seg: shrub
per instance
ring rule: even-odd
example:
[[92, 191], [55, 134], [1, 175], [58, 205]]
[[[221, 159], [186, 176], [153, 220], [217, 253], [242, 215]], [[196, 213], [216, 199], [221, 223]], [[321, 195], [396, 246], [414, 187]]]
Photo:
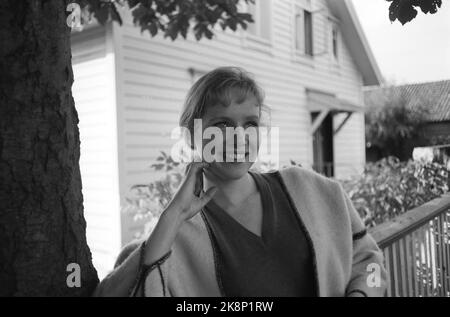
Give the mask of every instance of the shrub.
[[[132, 215], [136, 221], [145, 219], [146, 223], [144, 233], [150, 232], [156, 223], [165, 206], [169, 203], [180, 184], [183, 178], [185, 166], [175, 161], [163, 151], [161, 155], [157, 157], [156, 162], [150, 166], [155, 172], [163, 175], [160, 178], [147, 184], [138, 184], [131, 187], [130, 191], [132, 196], [126, 197], [126, 204], [122, 211]], [[143, 233], [137, 233], [138, 236]]]
[[423, 135], [421, 128], [430, 112], [427, 101], [422, 99], [417, 99], [412, 102], [404, 93], [396, 92], [395, 87], [383, 89], [383, 94], [376, 93], [368, 94], [365, 101], [367, 105], [365, 116], [365, 132], [367, 144], [371, 148], [378, 149], [382, 158], [393, 156], [399, 157], [401, 161], [406, 161], [412, 157], [412, 152], [417, 139]]
[[409, 210], [440, 196], [444, 193], [449, 190], [448, 183], [448, 172], [444, 165], [436, 163], [429, 163], [412, 161], [400, 162], [396, 157], [388, 157], [374, 163], [368, 163], [365, 168], [362, 174], [341, 182], [367, 227], [371, 227], [389, 220]]

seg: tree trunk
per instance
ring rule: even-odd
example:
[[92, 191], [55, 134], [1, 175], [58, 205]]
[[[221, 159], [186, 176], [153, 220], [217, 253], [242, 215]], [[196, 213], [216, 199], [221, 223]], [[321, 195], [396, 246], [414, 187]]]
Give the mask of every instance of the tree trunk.
[[[80, 147], [77, 114], [71, 92], [73, 80], [70, 45], [70, 29], [66, 23], [66, 7], [69, 1], [29, 1], [1, 0], [0, 5], [0, 208], [0, 296], [89, 296], [99, 281], [91, 260], [91, 254], [86, 241], [86, 224], [83, 215], [83, 203], [79, 165]], [[67, 266], [74, 262], [80, 266], [81, 286], [66, 283], [68, 278], [76, 269]]]

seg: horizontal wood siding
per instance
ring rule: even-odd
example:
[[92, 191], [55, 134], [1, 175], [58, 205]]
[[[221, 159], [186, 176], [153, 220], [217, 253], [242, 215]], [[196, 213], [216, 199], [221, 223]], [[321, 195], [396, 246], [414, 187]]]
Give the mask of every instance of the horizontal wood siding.
[[113, 54], [108, 52], [106, 32], [108, 28], [102, 27], [95, 27], [72, 35], [72, 59], [74, 75], [73, 94], [80, 121], [79, 125], [81, 144], [80, 166], [82, 178], [82, 187], [84, 202], [84, 213], [87, 223], [87, 240], [91, 250], [94, 264], [101, 279], [111, 269], [120, 247], [120, 205], [118, 196], [117, 143], [116, 139], [115, 92], [113, 83], [114, 73], [114, 65]]

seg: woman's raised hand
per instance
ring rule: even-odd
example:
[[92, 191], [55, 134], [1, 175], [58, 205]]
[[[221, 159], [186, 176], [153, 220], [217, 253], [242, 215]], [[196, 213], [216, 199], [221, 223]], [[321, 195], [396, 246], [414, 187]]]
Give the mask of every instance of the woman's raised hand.
[[187, 167], [187, 172], [186, 176], [166, 209], [167, 210], [171, 209], [178, 213], [181, 222], [189, 219], [201, 210], [212, 198], [217, 191], [217, 187], [211, 187], [205, 193], [203, 190], [203, 169], [207, 167], [209, 163], [201, 162], [192, 162]]
[[187, 174], [174, 196], [160, 217], [157, 224], [147, 240], [144, 253], [144, 263], [148, 264], [152, 263], [163, 256], [171, 248], [173, 243], [182, 224], [199, 212], [204, 205], [206, 205], [218, 189], [214, 187], [209, 188], [206, 193], [202, 191], [203, 168], [207, 167], [208, 163], [197, 163], [195, 162], [188, 165]]

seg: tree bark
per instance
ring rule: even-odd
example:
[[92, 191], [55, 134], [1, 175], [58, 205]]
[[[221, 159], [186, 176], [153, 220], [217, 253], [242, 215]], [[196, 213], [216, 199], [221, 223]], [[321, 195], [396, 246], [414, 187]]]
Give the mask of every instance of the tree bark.
[[[66, 7], [69, 1], [43, 0], [24, 1], [2, 0], [0, 4], [0, 202], [0, 296], [89, 296], [99, 281], [91, 260], [91, 254], [86, 241], [86, 224], [83, 214], [83, 201], [79, 166], [80, 146], [77, 114], [71, 92], [73, 79], [70, 44], [70, 29], [66, 23]], [[67, 267], [71, 262], [80, 265], [81, 287], [69, 287], [65, 280], [73, 271], [67, 271]]]

